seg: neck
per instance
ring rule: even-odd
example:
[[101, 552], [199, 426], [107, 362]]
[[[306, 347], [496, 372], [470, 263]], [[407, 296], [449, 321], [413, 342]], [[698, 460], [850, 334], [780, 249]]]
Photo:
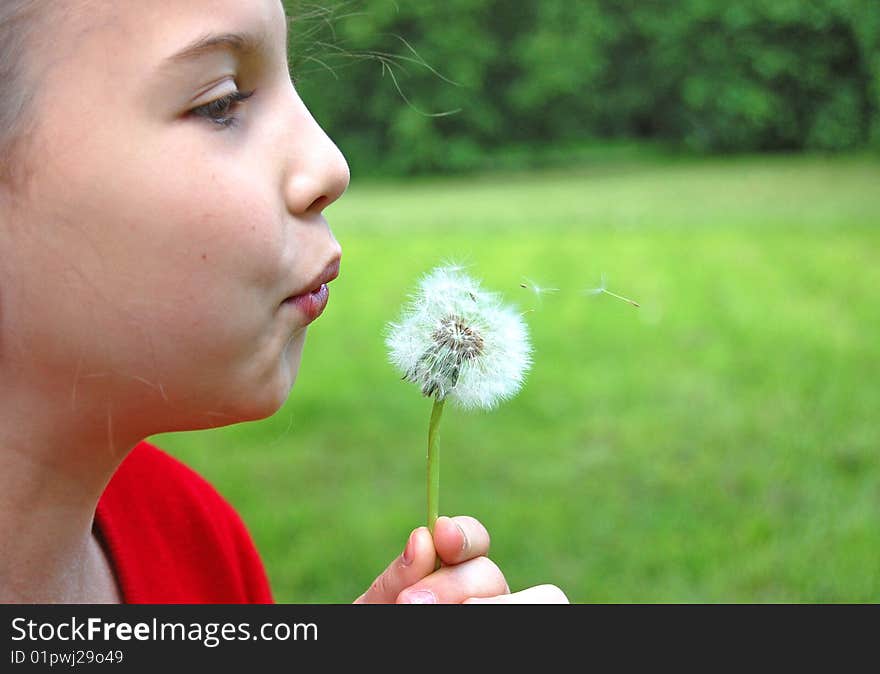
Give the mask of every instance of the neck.
[[94, 514], [99, 498], [115, 470], [137, 441], [133, 436], [124, 440], [112, 424], [112, 415], [98, 422], [94, 414], [74, 413], [68, 405], [48, 406], [44, 398], [39, 405], [28, 405], [20, 398], [0, 394], [0, 555], [0, 602], [55, 603], [91, 603], [98, 600], [95, 594], [108, 595], [99, 580], [108, 566], [102, 550], [93, 532]]

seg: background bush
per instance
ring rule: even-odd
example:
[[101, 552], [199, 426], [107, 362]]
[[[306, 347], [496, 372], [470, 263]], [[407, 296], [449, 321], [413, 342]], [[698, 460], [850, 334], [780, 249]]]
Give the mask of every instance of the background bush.
[[638, 139], [703, 153], [756, 151], [845, 150], [880, 146], [880, 4], [875, 0], [736, 0], [728, 3], [715, 0], [446, 0], [442, 3], [407, 0], [363, 0], [338, 4], [287, 3], [294, 20], [290, 56], [298, 87], [309, 107], [346, 154], [358, 174], [404, 174], [534, 166], [579, 157], [598, 142]]

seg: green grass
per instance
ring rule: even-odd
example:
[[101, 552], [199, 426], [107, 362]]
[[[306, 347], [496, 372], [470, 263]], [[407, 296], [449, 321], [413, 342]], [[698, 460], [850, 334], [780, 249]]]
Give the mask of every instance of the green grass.
[[[675, 602], [878, 601], [880, 588], [880, 162], [869, 158], [763, 157], [720, 160], [622, 161], [538, 174], [367, 184], [355, 176], [348, 194], [327, 212], [346, 253], [327, 313], [311, 328], [298, 382], [286, 406], [268, 420], [216, 430], [151, 438], [207, 476], [244, 516], [264, 557], [279, 602], [345, 602], [354, 599], [402, 548], [409, 531], [424, 519], [425, 442], [431, 404], [387, 365], [382, 333], [419, 275], [446, 257], [466, 261], [474, 275], [527, 310], [536, 360], [522, 393], [490, 414], [447, 409], [442, 426], [441, 513], [476, 515], [493, 533], [492, 553], [514, 590], [547, 581], [558, 584], [574, 602]], [[588, 297], [579, 292], [596, 284], [605, 271], [610, 289], [642, 302], [640, 310], [606, 296]], [[518, 285], [524, 275], [561, 290], [538, 301]]]

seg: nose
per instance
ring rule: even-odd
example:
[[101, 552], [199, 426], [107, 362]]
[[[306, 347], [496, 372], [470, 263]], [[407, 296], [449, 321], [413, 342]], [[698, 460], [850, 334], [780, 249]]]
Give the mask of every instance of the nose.
[[317, 215], [341, 196], [347, 188], [350, 180], [350, 171], [346, 160], [341, 152], [314, 119], [302, 103], [293, 134], [292, 145], [289, 149], [289, 158], [284, 188], [287, 207], [290, 213], [300, 216]]

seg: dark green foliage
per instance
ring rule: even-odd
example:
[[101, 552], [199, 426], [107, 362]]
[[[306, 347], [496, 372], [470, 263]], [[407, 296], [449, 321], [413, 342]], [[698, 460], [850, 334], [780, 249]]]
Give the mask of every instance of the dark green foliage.
[[316, 7], [292, 3], [291, 61], [302, 97], [348, 156], [355, 173], [415, 173], [497, 168], [556, 161], [606, 139], [649, 139], [702, 152], [801, 150], [839, 151], [880, 145], [880, 3], [876, 0], [651, 0], [443, 0], [359, 0]]

